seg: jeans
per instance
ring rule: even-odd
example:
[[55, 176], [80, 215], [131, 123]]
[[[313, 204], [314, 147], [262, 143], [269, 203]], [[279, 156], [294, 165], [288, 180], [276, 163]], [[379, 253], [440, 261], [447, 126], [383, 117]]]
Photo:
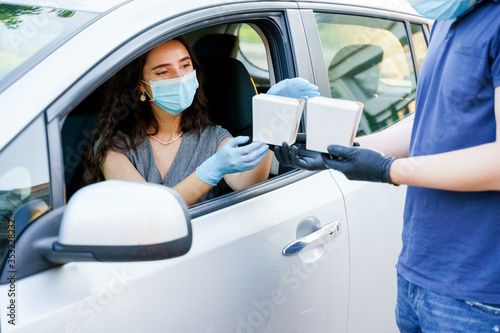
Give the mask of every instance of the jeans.
[[396, 319], [400, 332], [405, 333], [422, 332], [427, 333], [436, 332], [443, 333], [468, 332], [475, 333], [486, 332], [493, 333], [500, 332], [500, 305], [487, 304], [460, 300], [435, 293], [411, 283], [398, 274], [398, 296], [396, 308]]

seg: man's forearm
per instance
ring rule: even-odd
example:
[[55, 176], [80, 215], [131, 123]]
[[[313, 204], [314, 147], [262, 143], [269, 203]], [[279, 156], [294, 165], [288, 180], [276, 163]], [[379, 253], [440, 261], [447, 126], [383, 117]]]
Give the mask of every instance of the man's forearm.
[[400, 158], [408, 157], [408, 154], [413, 123], [413, 119], [403, 122], [378, 133], [356, 138], [356, 141], [359, 142], [360, 146], [364, 148], [371, 148], [383, 153], [385, 155]]
[[456, 191], [500, 191], [500, 142], [494, 142], [470, 148], [434, 155], [415, 157], [398, 159], [392, 165], [390, 171], [391, 179], [393, 183]]

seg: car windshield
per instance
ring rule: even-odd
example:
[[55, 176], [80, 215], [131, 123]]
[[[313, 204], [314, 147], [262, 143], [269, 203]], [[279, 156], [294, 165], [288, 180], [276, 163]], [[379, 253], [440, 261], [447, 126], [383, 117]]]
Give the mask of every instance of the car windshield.
[[0, 92], [4, 89], [30, 68], [45, 57], [80, 27], [97, 15], [94, 13], [73, 11], [35, 6], [26, 6], [6, 4], [0, 4]]

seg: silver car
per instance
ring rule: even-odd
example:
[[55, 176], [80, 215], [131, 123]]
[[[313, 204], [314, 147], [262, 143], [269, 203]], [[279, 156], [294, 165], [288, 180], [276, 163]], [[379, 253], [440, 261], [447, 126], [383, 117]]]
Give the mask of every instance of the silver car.
[[[2, 332], [306, 332], [397, 332], [394, 317], [396, 294], [396, 272], [394, 267], [401, 246], [400, 237], [406, 187], [350, 181], [337, 171], [308, 172], [284, 167], [274, 159], [268, 181], [234, 192], [221, 184], [216, 198], [188, 207], [173, 190], [159, 185], [119, 181], [107, 181], [80, 188], [81, 156], [89, 141], [108, 80], [126, 64], [159, 43], [181, 35], [190, 43], [205, 69], [207, 93], [215, 121], [236, 135], [252, 131], [251, 98], [257, 93], [265, 93], [272, 84], [288, 77], [302, 77], [319, 86], [321, 95], [365, 103], [358, 135], [365, 135], [412, 119], [418, 74], [427, 49], [429, 22], [415, 14], [404, 1], [341, 0], [337, 1], [167, 0], [7, 0], [0, 3], [0, 252], [3, 257], [0, 279], [0, 325]], [[298, 132], [306, 133], [303, 119]]]

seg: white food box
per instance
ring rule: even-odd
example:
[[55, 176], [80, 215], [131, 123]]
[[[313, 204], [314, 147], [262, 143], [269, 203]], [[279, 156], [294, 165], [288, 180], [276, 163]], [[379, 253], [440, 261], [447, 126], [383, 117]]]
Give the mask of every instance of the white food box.
[[306, 149], [327, 153], [327, 147], [332, 144], [347, 146], [351, 146], [356, 135], [364, 104], [359, 102], [337, 99], [322, 97], [313, 97], [307, 101], [306, 118], [306, 131], [307, 135], [306, 144]]
[[260, 94], [253, 97], [252, 101], [253, 107], [253, 141], [261, 141], [270, 144], [281, 146], [284, 141], [290, 145], [295, 142], [305, 103], [305, 100], [264, 94]]

